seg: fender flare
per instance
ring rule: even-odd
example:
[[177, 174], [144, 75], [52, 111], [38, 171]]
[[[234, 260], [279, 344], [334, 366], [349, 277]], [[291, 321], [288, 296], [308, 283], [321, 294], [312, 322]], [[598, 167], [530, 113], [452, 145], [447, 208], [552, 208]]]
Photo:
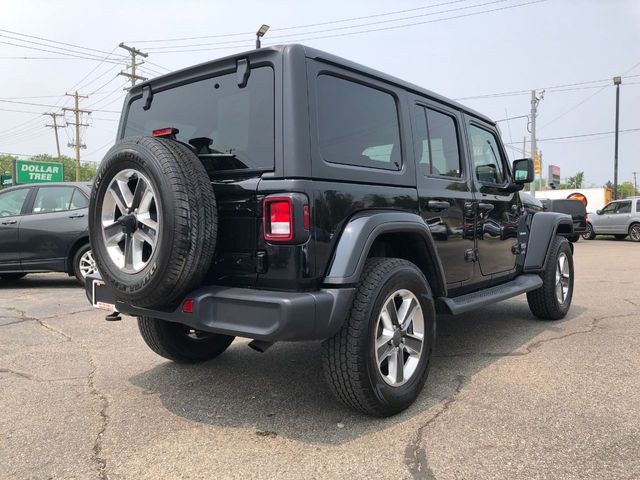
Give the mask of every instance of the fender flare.
[[536, 212], [532, 217], [530, 226], [525, 259], [523, 268], [524, 272], [538, 272], [544, 270], [551, 246], [554, 238], [559, 231], [564, 236], [573, 234], [573, 223], [571, 215], [554, 212]]
[[437, 252], [436, 246], [428, 226], [420, 216], [414, 213], [393, 211], [368, 211], [354, 215], [345, 225], [337, 242], [323, 283], [329, 285], [349, 285], [358, 282], [373, 243], [381, 235], [391, 233], [410, 233], [419, 235], [424, 244], [425, 251], [430, 271], [426, 271], [422, 268], [424, 274], [430, 281], [434, 296], [447, 296], [447, 288], [443, 268]]

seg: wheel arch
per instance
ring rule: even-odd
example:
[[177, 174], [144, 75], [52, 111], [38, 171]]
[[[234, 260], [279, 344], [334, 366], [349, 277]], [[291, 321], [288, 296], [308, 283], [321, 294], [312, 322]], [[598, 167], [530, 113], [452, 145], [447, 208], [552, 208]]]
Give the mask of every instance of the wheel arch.
[[[566, 214], [554, 212], [537, 212], [532, 217], [523, 270], [526, 272], [537, 272], [542, 271], [545, 267], [553, 241], [556, 235], [566, 236], [574, 234], [572, 217]], [[574, 248], [573, 243], [569, 242], [572, 253]]]
[[448, 295], [443, 268], [432, 237], [427, 225], [418, 215], [407, 212], [381, 211], [368, 211], [351, 218], [343, 228], [335, 248], [324, 281], [326, 285], [347, 285], [357, 283], [362, 273], [366, 260], [373, 256], [402, 258], [415, 264], [424, 274], [427, 279], [435, 297]]

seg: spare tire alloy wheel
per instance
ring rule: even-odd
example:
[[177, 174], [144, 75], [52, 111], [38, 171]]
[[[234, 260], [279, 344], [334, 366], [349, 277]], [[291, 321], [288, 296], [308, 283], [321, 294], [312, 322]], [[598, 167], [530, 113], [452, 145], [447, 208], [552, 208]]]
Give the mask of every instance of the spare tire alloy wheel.
[[97, 171], [89, 207], [89, 234], [96, 265], [104, 281], [111, 289], [117, 300], [141, 307], [175, 307], [191, 291], [199, 286], [211, 265], [215, 249], [217, 233], [217, 216], [215, 195], [207, 172], [197, 156], [187, 147], [174, 140], [151, 137], [130, 137], [119, 141], [106, 155]]
[[161, 213], [157, 195], [149, 179], [138, 170], [129, 168], [121, 171], [112, 179], [103, 202], [102, 211], [102, 236], [111, 261], [124, 272], [129, 274], [141, 272], [147, 265], [157, 246], [161, 227]]
[[388, 297], [380, 313], [376, 329], [376, 361], [380, 373], [384, 381], [393, 387], [397, 387], [406, 383], [415, 373], [422, 353], [424, 333], [424, 320], [421, 307], [416, 297], [412, 292], [403, 289], [395, 292]]

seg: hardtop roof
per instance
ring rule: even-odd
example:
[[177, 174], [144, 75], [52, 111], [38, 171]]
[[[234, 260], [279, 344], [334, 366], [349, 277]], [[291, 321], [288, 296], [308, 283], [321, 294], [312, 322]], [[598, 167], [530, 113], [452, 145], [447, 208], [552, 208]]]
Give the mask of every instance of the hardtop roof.
[[279, 53], [284, 56], [295, 56], [301, 49], [307, 58], [324, 61], [395, 85], [418, 94], [426, 96], [492, 124], [496, 123], [485, 115], [448, 98], [429, 90], [380, 71], [326, 52], [300, 44], [285, 44], [265, 47], [259, 50], [255, 49], [223, 57], [175, 71], [140, 83], [131, 88], [129, 94], [133, 96], [140, 94], [144, 85], [152, 85], [159, 79], [166, 81], [174, 77], [182, 77], [191, 70], [201, 70], [207, 66], [228, 61], [235, 58], [250, 57], [260, 52], [270, 51]]

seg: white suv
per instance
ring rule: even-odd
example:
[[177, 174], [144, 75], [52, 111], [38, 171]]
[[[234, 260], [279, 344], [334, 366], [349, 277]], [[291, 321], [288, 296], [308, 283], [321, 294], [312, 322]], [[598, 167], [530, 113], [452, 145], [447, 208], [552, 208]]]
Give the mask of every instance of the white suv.
[[589, 240], [600, 234], [614, 235], [616, 239], [624, 239], [628, 235], [633, 242], [640, 242], [640, 197], [630, 197], [625, 199], [613, 201], [608, 204], [601, 210], [597, 210], [596, 214], [588, 213], [587, 228], [583, 236], [584, 239]]

